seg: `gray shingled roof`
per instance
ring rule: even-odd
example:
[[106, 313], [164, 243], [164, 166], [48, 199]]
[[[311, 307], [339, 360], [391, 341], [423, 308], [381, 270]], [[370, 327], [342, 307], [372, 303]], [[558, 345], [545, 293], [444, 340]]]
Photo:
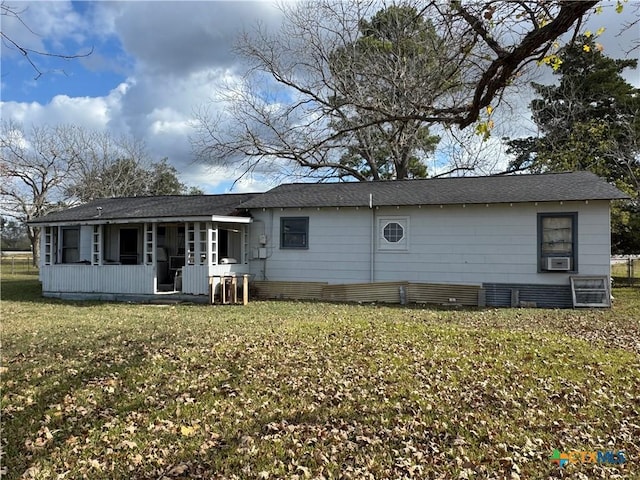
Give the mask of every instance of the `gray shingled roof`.
[[[630, 197], [589, 171], [557, 174], [446, 178], [436, 179], [368, 182], [308, 184], [283, 184], [263, 194], [232, 194], [184, 196], [134, 197], [101, 199], [77, 207], [51, 213], [28, 223], [37, 224], [44, 223], [107, 220], [131, 220], [145, 218], [173, 218], [217, 215], [221, 216], [238, 215], [243, 210], [253, 208], [320, 207], [343, 207], [368, 206], [371, 193], [374, 206], [427, 205], [505, 203], [611, 199], [625, 199]], [[102, 207], [99, 217], [97, 207]]]
[[287, 184], [281, 185], [261, 195], [257, 195], [240, 206], [244, 208], [301, 207], [343, 207], [368, 206], [371, 193], [374, 206], [427, 205], [506, 203], [610, 199], [623, 199], [629, 197], [599, 177], [589, 172], [481, 177], [465, 177], [393, 181], [313, 184]]
[[[127, 197], [99, 199], [77, 207], [50, 213], [29, 223], [42, 223], [76, 221], [115, 220], [146, 218], [173, 218], [217, 215], [222, 216], [238, 215], [237, 209], [240, 204], [249, 200], [254, 194], [222, 194], [218, 195], [168, 196], [144, 197]], [[98, 215], [98, 207], [103, 208]]]

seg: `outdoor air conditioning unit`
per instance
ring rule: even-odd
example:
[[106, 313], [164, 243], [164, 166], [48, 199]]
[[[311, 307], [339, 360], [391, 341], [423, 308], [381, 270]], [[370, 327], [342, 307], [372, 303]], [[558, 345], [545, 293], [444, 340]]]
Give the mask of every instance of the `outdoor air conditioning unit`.
[[552, 271], [569, 271], [571, 268], [571, 257], [548, 257], [546, 260], [546, 269]]

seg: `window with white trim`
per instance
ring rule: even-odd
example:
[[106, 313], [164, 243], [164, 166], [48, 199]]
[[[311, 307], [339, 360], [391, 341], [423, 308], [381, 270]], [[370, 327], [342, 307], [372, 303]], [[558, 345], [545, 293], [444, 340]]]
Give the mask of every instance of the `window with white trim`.
[[49, 226], [44, 228], [44, 250], [43, 265], [51, 265], [56, 263], [56, 251], [57, 227]]
[[408, 247], [409, 221], [409, 217], [378, 217], [378, 249], [385, 251], [406, 251]]
[[388, 222], [383, 229], [383, 236], [387, 242], [392, 243], [397, 243], [401, 241], [404, 237], [404, 228], [400, 223], [396, 222]]

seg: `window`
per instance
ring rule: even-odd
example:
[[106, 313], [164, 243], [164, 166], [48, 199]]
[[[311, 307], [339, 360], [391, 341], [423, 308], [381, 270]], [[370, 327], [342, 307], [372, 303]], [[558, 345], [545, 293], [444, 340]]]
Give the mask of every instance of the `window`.
[[280, 222], [280, 248], [285, 249], [307, 249], [308, 245], [309, 217], [281, 217]]
[[408, 249], [408, 241], [409, 217], [378, 217], [378, 250], [395, 251], [404, 251]]
[[48, 226], [44, 228], [44, 252], [43, 265], [51, 265], [56, 263], [56, 256], [57, 252], [56, 247], [57, 241], [57, 227]]
[[573, 307], [611, 307], [611, 297], [609, 291], [609, 277], [601, 276], [572, 277], [570, 276], [573, 301]]
[[569, 271], [574, 272], [578, 271], [577, 264], [577, 213], [564, 213], [562, 214], [538, 214], [538, 247], [539, 271], [548, 272], [565, 272]]
[[395, 222], [391, 222], [386, 224], [383, 230], [383, 235], [386, 240], [391, 243], [398, 243], [403, 239], [404, 235], [404, 228], [399, 223]]
[[80, 259], [79, 251], [80, 241], [80, 232], [78, 227], [71, 228], [62, 228], [62, 244], [61, 248], [62, 252], [62, 263], [77, 263]]

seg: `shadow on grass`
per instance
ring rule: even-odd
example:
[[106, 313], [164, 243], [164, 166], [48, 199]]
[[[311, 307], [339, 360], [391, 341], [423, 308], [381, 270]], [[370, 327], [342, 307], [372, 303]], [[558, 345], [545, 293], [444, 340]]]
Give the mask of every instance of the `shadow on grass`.
[[0, 294], [0, 298], [4, 301], [9, 301], [25, 303], [33, 303], [53, 305], [63, 305], [90, 306], [108, 302], [90, 301], [79, 301], [67, 300], [45, 297], [42, 294], [42, 288], [37, 273], [31, 274], [8, 275], [3, 273], [1, 281]]
[[3, 273], [1, 284], [1, 292], [2, 300], [6, 301], [27, 302], [47, 302], [51, 299], [42, 298], [42, 289], [37, 275], [8, 275]]
[[618, 276], [612, 276], [614, 288], [632, 288], [640, 290], [640, 278], [633, 278]]
[[448, 312], [475, 312], [497, 308], [488, 306], [487, 307], [469, 306], [454, 304], [420, 303], [409, 303], [405, 304], [380, 302], [358, 302], [338, 301], [324, 300], [302, 299], [270, 299], [259, 297], [257, 298], [250, 298], [251, 302], [262, 302], [266, 303], [275, 302], [279, 302], [292, 304], [315, 305], [343, 305], [368, 308], [374, 309], [379, 308], [399, 310], [424, 310]]

